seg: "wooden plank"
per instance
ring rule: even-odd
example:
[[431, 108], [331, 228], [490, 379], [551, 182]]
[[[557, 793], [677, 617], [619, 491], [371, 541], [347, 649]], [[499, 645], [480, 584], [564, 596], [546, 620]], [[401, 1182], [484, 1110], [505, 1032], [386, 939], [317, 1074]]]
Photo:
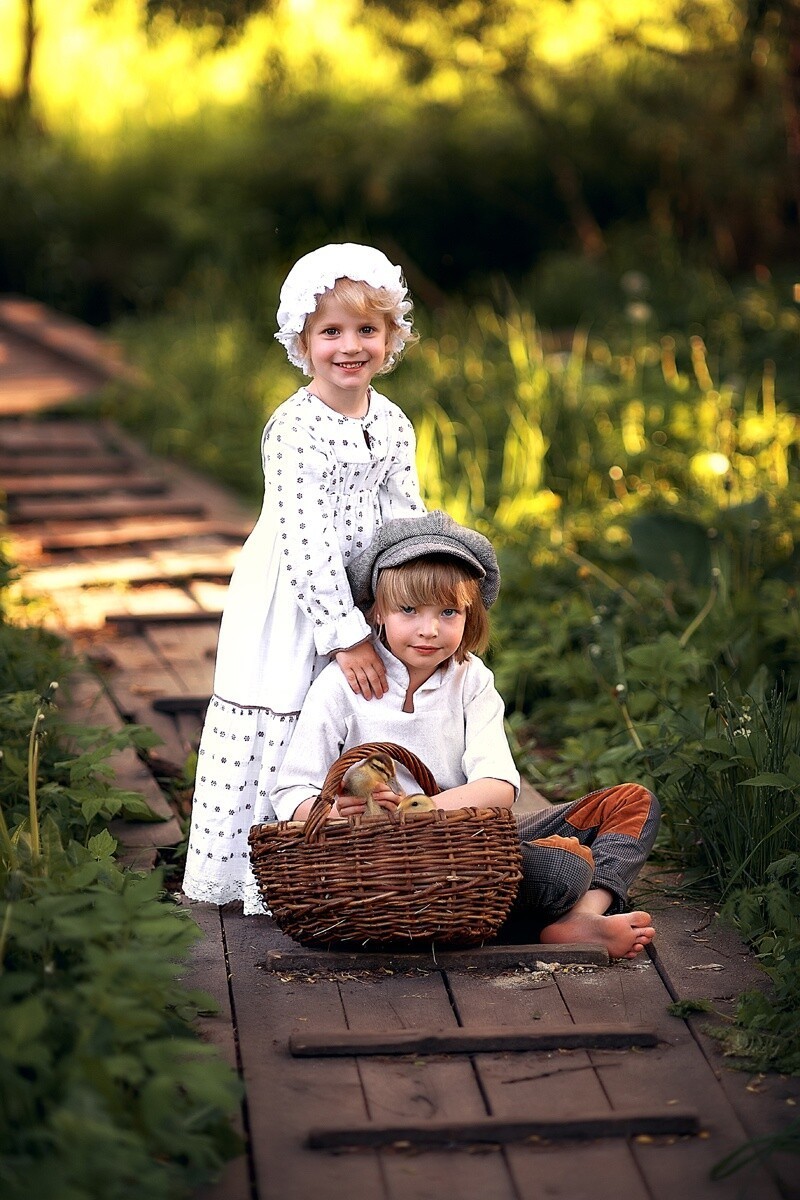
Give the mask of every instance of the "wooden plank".
[[[158, 849], [176, 845], [181, 841], [182, 832], [173, 809], [150, 772], [132, 747], [126, 747], [109, 755], [108, 764], [113, 774], [115, 787], [140, 794], [160, 820], [153, 822], [135, 822], [120, 818], [110, 822], [109, 830], [123, 848], [119, 856], [126, 865], [136, 869], [147, 869], [154, 865]], [[78, 669], [71, 674], [65, 688], [66, 712], [69, 720], [76, 724], [118, 730], [124, 726], [118, 712], [110, 701], [99, 679], [86, 669]]]
[[49, 473], [55, 475], [66, 475], [92, 473], [105, 473], [127, 470], [133, 460], [122, 454], [84, 454], [76, 456], [70, 456], [62, 451], [58, 453], [47, 452], [39, 454], [18, 454], [14, 455], [0, 452], [0, 477]]
[[148, 627], [146, 635], [149, 642], [180, 678], [182, 686], [183, 704], [178, 693], [159, 698], [159, 708], [163, 713], [171, 709], [174, 715], [178, 712], [204, 713], [213, 690], [215, 656], [218, 637], [218, 631], [215, 625], [193, 623], [189, 625], [156, 625]]
[[48, 619], [48, 627], [69, 634], [76, 634], [100, 629], [104, 626], [105, 615], [109, 608], [116, 608], [119, 603], [118, 590], [109, 587], [100, 589], [66, 589], [59, 592], [57, 597], [50, 596], [51, 615]]
[[637, 1111], [586, 1114], [572, 1117], [522, 1118], [516, 1121], [489, 1117], [477, 1122], [456, 1122], [431, 1119], [423, 1124], [406, 1123], [391, 1125], [374, 1124], [348, 1127], [315, 1127], [309, 1132], [308, 1144], [311, 1149], [338, 1149], [364, 1147], [454, 1146], [487, 1143], [496, 1145], [529, 1140], [591, 1139], [609, 1137], [622, 1138], [695, 1135], [701, 1130], [697, 1114], [689, 1110]]
[[182, 743], [190, 748], [190, 752], [198, 750], [202, 732], [205, 712], [193, 714], [178, 713], [174, 717], [175, 726]]
[[322, 1061], [290, 1059], [285, 1048], [289, 1035], [301, 1028], [335, 1020], [344, 1027], [345, 1017], [336, 979], [281, 977], [258, 968], [265, 951], [286, 943], [268, 917], [245, 917], [227, 907], [221, 911], [227, 948], [234, 1015], [248, 1100], [248, 1119], [258, 1200], [332, 1200], [336, 1197], [354, 1196], [372, 1200], [390, 1200], [377, 1154], [321, 1156], [306, 1150], [304, 1144], [309, 1126], [336, 1114], [343, 1122], [363, 1122], [368, 1115], [357, 1063], [351, 1059]]
[[128, 545], [137, 542], [179, 541], [191, 537], [205, 536], [239, 542], [242, 531], [232, 523], [203, 519], [179, 519], [155, 517], [148, 519], [110, 522], [103, 526], [87, 527], [83, 524], [79, 524], [45, 527], [37, 531], [40, 546], [43, 551], [64, 550], [78, 548]]
[[135, 619], [142, 619], [149, 621], [151, 612], [170, 612], [174, 621], [186, 616], [191, 616], [197, 612], [194, 602], [181, 583], [170, 584], [154, 582], [127, 588], [118, 597], [118, 606], [124, 606], [125, 610]]
[[[228, 978], [227, 958], [220, 911], [218, 906], [185, 900], [183, 904], [204, 935], [193, 950], [190, 963], [179, 977], [184, 986], [210, 993], [219, 1010], [214, 1015], [204, 1014], [197, 1018], [196, 1024], [202, 1038], [218, 1048], [225, 1061], [238, 1073], [239, 1066]], [[202, 1188], [194, 1194], [193, 1200], [252, 1200], [247, 1149], [243, 1154], [226, 1164], [218, 1180]], [[241, 1111], [233, 1124], [246, 1147], [245, 1111]]]
[[[769, 980], [734, 929], [720, 921], [717, 914], [684, 898], [676, 899], [664, 894], [663, 887], [659, 896], [649, 895], [642, 905], [652, 912], [658, 933], [653, 962], [671, 997], [677, 1000], [697, 999], [711, 1001], [715, 1013], [689, 1015], [687, 1024], [750, 1138], [770, 1136], [788, 1126], [800, 1104], [800, 1078], [773, 1073], [761, 1074], [731, 1069], [732, 1061], [725, 1058], [719, 1041], [705, 1032], [733, 1014], [736, 999], [743, 991], [769, 991]], [[797, 1155], [774, 1153], [769, 1156], [769, 1167], [778, 1179], [783, 1196], [800, 1199], [800, 1181], [797, 1170]], [[667, 881], [674, 886], [681, 881], [673, 878]]]
[[[123, 605], [128, 608], [140, 609], [142, 614], [130, 617], [134, 624], [146, 619], [148, 608], [155, 605], [161, 610], [169, 603], [175, 606], [190, 606], [194, 604], [181, 588], [168, 589], [168, 595], [163, 594], [167, 589], [159, 589], [160, 595], [153, 596], [151, 587], [131, 589], [125, 592], [118, 586], [109, 585], [104, 587], [61, 589], [49, 597], [54, 614], [51, 626], [74, 633], [103, 629], [109, 613], [115, 613]], [[174, 616], [182, 616], [181, 612], [177, 610]]]
[[[358, 1068], [371, 1120], [383, 1123], [402, 1121], [425, 1122], [434, 1117], [460, 1121], [478, 1121], [489, 1114], [471, 1062], [462, 1056], [433, 1058], [358, 1059]], [[349, 978], [347, 972], [339, 976], [339, 991], [348, 1027], [353, 1034], [377, 1033], [390, 1024], [401, 1028], [425, 1022], [456, 1031], [456, 1019], [441, 971], [367, 975], [359, 971]], [[454, 1155], [448, 1150], [429, 1148], [423, 1156], [383, 1155], [382, 1166], [389, 1193], [400, 1200], [437, 1196], [445, 1182], [448, 1192], [462, 1200], [517, 1200], [504, 1154]]]
[[153, 498], [146, 496], [123, 495], [98, 497], [92, 500], [29, 499], [15, 501], [13, 512], [9, 516], [9, 524], [12, 529], [17, 525], [31, 522], [65, 520], [79, 520], [96, 521], [119, 517], [141, 517], [149, 515], [166, 514], [201, 517], [206, 511], [204, 503], [192, 497], [177, 494]]
[[209, 580], [198, 579], [187, 582], [187, 589], [199, 605], [211, 615], [221, 616], [227, 596], [228, 584]]
[[513, 946], [491, 945], [459, 950], [444, 951], [434, 947], [428, 952], [389, 952], [385, 953], [304, 949], [300, 947], [268, 953], [264, 965], [267, 970], [302, 969], [312, 970], [385, 969], [463, 969], [477, 971], [519, 967], [533, 967], [538, 963], [570, 963], [604, 965], [608, 963], [608, 954], [603, 948], [593, 945], [530, 944]]
[[[206, 513], [213, 514], [216, 519], [237, 522], [243, 521], [252, 530], [258, 511], [245, 504], [230, 491], [178, 462], [148, 455], [146, 460], [150, 468], [160, 470], [168, 477], [174, 492], [191, 496], [197, 501], [204, 504]], [[103, 421], [102, 426], [108, 444], [132, 454], [146, 455], [145, 451], [140, 443], [124, 430], [111, 421]], [[255, 463], [259, 462], [259, 449], [256, 443], [252, 452]]]
[[134, 384], [143, 382], [143, 374], [125, 363], [119, 346], [83, 322], [54, 311], [41, 303], [21, 296], [0, 296], [0, 325], [5, 330], [53, 354], [99, 374], [101, 380], [118, 379]]
[[115, 640], [113, 650], [115, 666], [104, 673], [104, 683], [117, 709], [126, 720], [152, 727], [163, 738], [163, 745], [158, 748], [158, 755], [180, 771], [190, 750], [179, 738], [173, 722], [168, 717], [153, 711], [152, 700], [162, 694], [180, 689], [180, 681], [171, 670], [142, 638], [125, 637]]
[[41, 592], [50, 592], [57, 589], [93, 586], [122, 582], [131, 583], [158, 582], [183, 579], [200, 575], [224, 576], [232, 571], [237, 551], [224, 549], [213, 553], [181, 553], [177, 551], [155, 551], [145, 557], [112, 558], [104, 561], [73, 562], [28, 570], [23, 577], [27, 588]]
[[163, 493], [169, 486], [168, 480], [161, 476], [120, 472], [109, 473], [80, 473], [55, 475], [39, 478], [9, 476], [1, 484], [10, 502], [19, 497], [84, 496], [124, 491], [132, 495], [150, 495]]
[[568, 1049], [650, 1047], [657, 1043], [657, 1036], [650, 1030], [626, 1026], [569, 1025], [533, 1030], [526, 1028], [454, 1029], [443, 1032], [427, 1029], [406, 1028], [401, 1031], [366, 1033], [318, 1031], [293, 1036], [289, 1043], [290, 1053], [297, 1057], [319, 1057], [353, 1055], [470, 1054], [485, 1052], [507, 1052]]
[[[83, 399], [99, 391], [106, 381], [98, 374], [54, 357], [50, 362], [43, 361], [42, 356], [37, 354], [38, 361], [32, 370], [19, 372], [4, 369], [0, 363], [0, 417], [26, 417], [50, 408], [55, 405]], [[3, 337], [0, 341], [0, 348], [7, 349], [10, 339]]]
[[93, 422], [58, 420], [42, 420], [23, 419], [0, 425], [0, 449], [7, 453], [26, 454], [69, 452], [70, 455], [103, 453], [106, 448], [106, 440], [101, 426]]
[[[629, 1051], [595, 1051], [593, 1064], [587, 1051], [577, 1049], [506, 1054], [482, 1053], [472, 1061], [493, 1116], [515, 1121], [520, 1115], [547, 1118], [584, 1112], [611, 1112], [604, 1084], [607, 1071], [613, 1073]], [[651, 1200], [626, 1142], [618, 1138], [585, 1142], [568, 1150], [554, 1145], [545, 1151], [526, 1144], [509, 1144], [505, 1152], [520, 1200], [541, 1200], [542, 1196], [574, 1200]], [[575, 972], [587, 987], [608, 969], [582, 965], [559, 967], [541, 962], [539, 968], [503, 970], [486, 976], [455, 969], [447, 972], [450, 994], [460, 1022], [465, 1029], [485, 1027], [487, 1020], [502, 1028], [515, 1028], [525, 1021], [534, 1029], [562, 1028], [571, 1018], [555, 981], [563, 972]], [[604, 1021], [607, 1014], [597, 1009], [586, 1020]]]
[[[604, 1085], [613, 1108], [660, 1105], [679, 1107], [690, 1104], [700, 1112], [706, 1137], [685, 1144], [677, 1156], [667, 1146], [633, 1144], [632, 1151], [654, 1200], [672, 1200], [677, 1192], [694, 1197], [712, 1196], [724, 1200], [777, 1200], [779, 1192], [766, 1169], [758, 1164], [744, 1169], [728, 1179], [709, 1183], [709, 1174], [714, 1164], [746, 1141], [746, 1133], [685, 1022], [668, 1015], [669, 996], [649, 958], [640, 958], [597, 974], [590, 989], [582, 988], [580, 980], [562, 972], [556, 976], [557, 985], [574, 1021], [584, 1021], [602, 1007], [608, 1019], [648, 1020], [659, 1033], [660, 1043], [645, 1056], [634, 1052], [623, 1056], [617, 1069], [604, 1075]], [[596, 1052], [589, 1051], [592, 1061]]]

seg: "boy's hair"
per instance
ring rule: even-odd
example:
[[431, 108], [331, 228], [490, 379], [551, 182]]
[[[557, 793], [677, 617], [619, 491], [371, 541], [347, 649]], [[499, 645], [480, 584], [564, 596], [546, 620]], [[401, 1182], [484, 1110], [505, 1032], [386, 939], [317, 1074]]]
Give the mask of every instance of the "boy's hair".
[[469, 653], [482, 653], [489, 644], [489, 621], [487, 611], [482, 601], [478, 579], [466, 565], [447, 555], [429, 555], [397, 566], [381, 569], [377, 580], [375, 601], [366, 618], [376, 627], [375, 614], [384, 611], [397, 611], [406, 606], [413, 607], [428, 605], [466, 609], [466, 620], [461, 643], [453, 656], [458, 663], [463, 662]]
[[320, 315], [329, 299], [334, 298], [345, 308], [359, 317], [384, 317], [386, 324], [386, 356], [383, 365], [376, 374], [385, 374], [393, 369], [406, 347], [414, 344], [420, 337], [403, 320], [407, 315], [410, 306], [393, 298], [387, 289], [374, 287], [362, 281], [340, 278], [319, 297], [315, 311], [307, 316], [302, 330], [298, 336], [298, 347], [308, 368], [308, 331], [311, 325]]

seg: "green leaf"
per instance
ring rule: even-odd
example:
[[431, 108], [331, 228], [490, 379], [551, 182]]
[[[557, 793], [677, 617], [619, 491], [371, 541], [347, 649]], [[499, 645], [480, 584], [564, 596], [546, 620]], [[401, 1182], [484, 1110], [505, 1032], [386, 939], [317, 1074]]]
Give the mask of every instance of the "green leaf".
[[88, 850], [98, 859], [109, 858], [113, 856], [117, 846], [117, 841], [112, 836], [106, 828], [88, 840]]
[[672, 1015], [679, 1018], [684, 1019], [689, 1016], [698, 1013], [709, 1013], [714, 1011], [712, 1003], [706, 999], [684, 999], [672, 1003], [667, 1006], [667, 1011]]
[[783, 790], [788, 790], [797, 786], [797, 781], [782, 773], [773, 773], [767, 772], [741, 781], [741, 786], [760, 787], [776, 787]]
[[93, 819], [106, 809], [106, 801], [104, 797], [90, 797], [81, 801], [81, 811], [87, 823], [90, 824]]

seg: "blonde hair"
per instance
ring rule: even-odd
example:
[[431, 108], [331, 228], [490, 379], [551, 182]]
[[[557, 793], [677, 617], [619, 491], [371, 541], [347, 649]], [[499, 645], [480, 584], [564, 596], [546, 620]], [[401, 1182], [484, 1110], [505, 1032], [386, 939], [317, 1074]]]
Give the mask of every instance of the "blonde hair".
[[465, 626], [461, 642], [453, 656], [458, 663], [463, 662], [469, 653], [482, 653], [488, 646], [490, 633], [488, 614], [482, 600], [478, 579], [467, 566], [447, 555], [430, 555], [393, 567], [385, 568], [378, 573], [374, 603], [366, 616], [384, 642], [378, 622], [378, 613], [398, 611], [404, 607], [432, 605], [466, 610]]
[[332, 288], [326, 290], [318, 299], [316, 309], [306, 317], [302, 331], [297, 336], [299, 350], [304, 360], [304, 370], [309, 374], [308, 336], [311, 326], [319, 317], [324, 315], [324, 309], [331, 298], [335, 299], [346, 309], [361, 318], [384, 318], [386, 330], [386, 355], [383, 365], [375, 374], [386, 374], [394, 368], [405, 349], [419, 340], [419, 335], [408, 326], [409, 304], [393, 298], [388, 289], [372, 286], [362, 281], [339, 277]]

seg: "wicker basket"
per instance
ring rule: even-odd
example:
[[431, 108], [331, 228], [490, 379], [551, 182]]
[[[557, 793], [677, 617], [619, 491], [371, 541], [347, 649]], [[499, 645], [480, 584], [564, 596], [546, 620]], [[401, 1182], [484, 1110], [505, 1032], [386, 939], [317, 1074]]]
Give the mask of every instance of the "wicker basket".
[[507, 808], [441, 810], [383, 818], [366, 816], [326, 820], [347, 767], [376, 751], [384, 751], [408, 769], [429, 796], [440, 791], [427, 767], [409, 751], [392, 743], [368, 743], [350, 749], [333, 765], [306, 822], [272, 822], [254, 826], [249, 835], [251, 863], [263, 898], [282, 931], [305, 945], [413, 946], [421, 943], [465, 946], [479, 944], [493, 937], [511, 909], [521, 875], [516, 823]]

